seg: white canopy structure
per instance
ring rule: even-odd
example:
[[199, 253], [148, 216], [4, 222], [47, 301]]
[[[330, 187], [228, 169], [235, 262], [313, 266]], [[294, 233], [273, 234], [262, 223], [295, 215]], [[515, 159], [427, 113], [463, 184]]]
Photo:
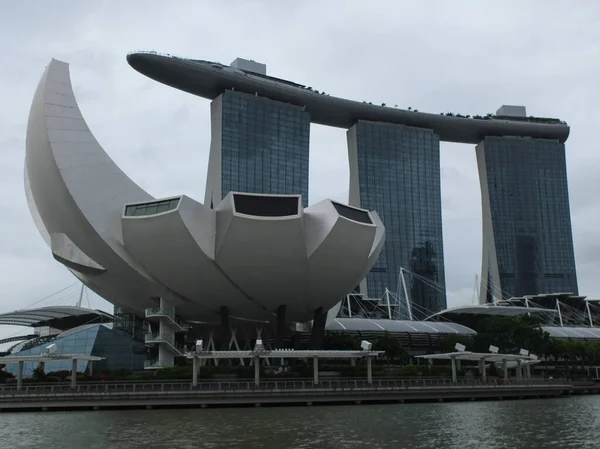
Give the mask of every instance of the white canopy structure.
[[[22, 389], [23, 375], [23, 367], [25, 362], [42, 363], [70, 360], [72, 361], [71, 378], [71, 387], [76, 388], [77, 361], [82, 360], [90, 362], [104, 360], [104, 358], [100, 357], [81, 354], [47, 354], [45, 355], [33, 355], [11, 356], [0, 357], [0, 364], [18, 363], [17, 390]], [[92, 368], [92, 363], [89, 363], [90, 375]]]
[[403, 320], [379, 319], [357, 318], [336, 318], [327, 323], [327, 331], [341, 331], [380, 332], [387, 331], [391, 333], [419, 333], [442, 334], [450, 334], [470, 336], [476, 334], [476, 332], [465, 326], [456, 323]]
[[289, 349], [269, 351], [256, 349], [251, 351], [200, 351], [189, 353], [187, 357], [193, 359], [193, 386], [197, 386], [197, 379], [199, 366], [197, 361], [211, 359], [241, 359], [248, 358], [253, 359], [255, 371], [255, 385], [258, 385], [260, 381], [260, 359], [276, 358], [297, 359], [313, 359], [314, 378], [313, 378], [314, 384], [318, 384], [319, 380], [318, 373], [318, 359], [347, 359], [354, 360], [360, 358], [367, 358], [367, 379], [369, 384], [372, 383], [372, 357], [380, 355], [384, 353], [384, 351], [363, 350], [359, 351], [333, 350], [295, 350]]
[[451, 315], [483, 315], [514, 316], [533, 314], [537, 314], [541, 315], [548, 314], [552, 315], [558, 312], [554, 309], [538, 308], [533, 307], [529, 308], [498, 303], [499, 304], [466, 305], [448, 308], [438, 312], [428, 317], [427, 320], [437, 319]]
[[530, 376], [529, 366], [540, 362], [535, 356], [531, 355], [505, 354], [495, 353], [481, 353], [466, 351], [456, 351], [458, 352], [422, 355], [416, 357], [428, 360], [451, 360], [453, 382], [457, 382], [457, 361], [474, 361], [478, 362], [483, 381], [486, 379], [486, 371], [485, 362], [503, 363], [504, 379], [508, 379], [508, 370], [510, 361], [516, 368], [517, 378], [520, 379], [522, 375], [521, 367], [526, 367], [526, 374]]

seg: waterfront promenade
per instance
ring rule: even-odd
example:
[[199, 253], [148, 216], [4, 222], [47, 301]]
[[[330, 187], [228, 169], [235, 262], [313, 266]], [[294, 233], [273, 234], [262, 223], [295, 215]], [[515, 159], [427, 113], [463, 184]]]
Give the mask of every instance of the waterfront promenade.
[[6, 385], [0, 387], [0, 412], [19, 411], [86, 410], [113, 409], [251, 406], [345, 404], [429, 402], [540, 398], [568, 396], [574, 393], [598, 393], [600, 389], [594, 382], [578, 383], [562, 380], [529, 379], [518, 381], [499, 382], [494, 380], [486, 382], [476, 379], [460, 379], [455, 383], [448, 379], [374, 379], [371, 385], [365, 380], [322, 380], [317, 386], [310, 380], [289, 380], [263, 381], [257, 386], [251, 381], [224, 381], [200, 382], [196, 387], [190, 382], [103, 382], [81, 383], [74, 389], [68, 384], [30, 384], [17, 391], [16, 386]]

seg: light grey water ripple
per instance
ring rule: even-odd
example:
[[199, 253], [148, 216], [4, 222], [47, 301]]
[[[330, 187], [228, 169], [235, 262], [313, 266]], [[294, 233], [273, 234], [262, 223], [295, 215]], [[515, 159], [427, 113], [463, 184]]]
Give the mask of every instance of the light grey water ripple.
[[472, 449], [520, 448], [535, 449], [600, 448], [600, 396], [578, 396], [570, 398], [512, 401], [319, 407], [302, 407], [160, 410], [29, 413], [0, 414], [0, 448], [27, 449], [31, 448], [82, 449], [242, 448], [293, 449], [366, 448], [370, 449], [399, 448], [421, 449], [440, 448]]

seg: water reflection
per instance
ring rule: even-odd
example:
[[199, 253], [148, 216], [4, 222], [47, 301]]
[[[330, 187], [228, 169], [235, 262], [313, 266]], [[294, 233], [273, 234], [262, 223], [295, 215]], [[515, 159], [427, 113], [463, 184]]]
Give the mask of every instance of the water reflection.
[[600, 395], [560, 399], [486, 402], [332, 407], [266, 408], [74, 412], [0, 414], [0, 446], [8, 448], [83, 448], [87, 449], [178, 448], [287, 448], [292, 449], [327, 448], [413, 448], [418, 449], [441, 448], [525, 448], [530, 449], [545, 448], [598, 448], [596, 430], [600, 422]]

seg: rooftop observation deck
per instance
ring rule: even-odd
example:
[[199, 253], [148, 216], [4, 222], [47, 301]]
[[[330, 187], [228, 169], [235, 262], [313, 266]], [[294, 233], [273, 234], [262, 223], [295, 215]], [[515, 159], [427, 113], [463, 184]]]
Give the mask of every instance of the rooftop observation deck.
[[570, 130], [567, 124], [557, 119], [485, 116], [481, 118], [469, 118], [411, 111], [329, 96], [299, 84], [269, 76], [255, 73], [215, 62], [189, 59], [149, 52], [132, 52], [127, 57], [128, 63], [136, 70], [154, 80], [189, 93], [212, 100], [219, 96], [223, 91], [231, 89], [305, 107], [313, 122], [318, 124], [348, 129], [360, 120], [391, 123], [434, 130], [442, 141], [477, 144], [487, 136], [515, 136], [557, 140], [563, 143], [567, 140]]

